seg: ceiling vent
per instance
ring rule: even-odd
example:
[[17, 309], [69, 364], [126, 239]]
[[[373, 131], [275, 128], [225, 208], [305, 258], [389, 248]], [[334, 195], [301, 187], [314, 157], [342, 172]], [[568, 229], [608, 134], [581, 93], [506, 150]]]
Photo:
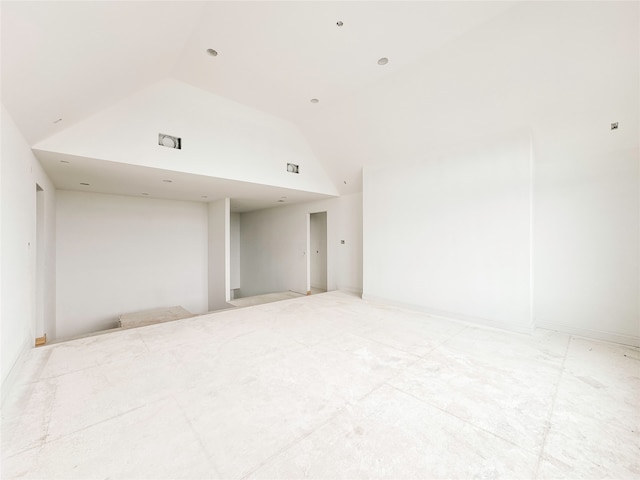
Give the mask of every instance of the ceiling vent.
[[181, 149], [181, 138], [168, 135], [160, 133], [158, 137], [158, 145], [170, 148], [177, 149]]
[[298, 174], [299, 172], [299, 165], [294, 164], [290, 163], [287, 163], [287, 172]]

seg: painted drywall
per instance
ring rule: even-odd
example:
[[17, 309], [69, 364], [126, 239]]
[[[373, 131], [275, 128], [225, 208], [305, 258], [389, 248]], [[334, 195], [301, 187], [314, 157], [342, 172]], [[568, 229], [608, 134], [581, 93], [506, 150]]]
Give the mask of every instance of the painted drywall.
[[362, 292], [362, 194], [353, 194], [326, 200], [273, 208], [240, 214], [242, 259], [241, 266], [242, 284], [240, 290], [241, 297], [288, 290], [306, 294], [307, 280], [307, 217], [309, 213], [327, 211], [327, 290], [339, 289], [357, 292]]
[[[618, 342], [640, 346], [640, 252], [640, 181], [640, 149], [631, 147], [620, 148], [618, 132], [606, 131], [606, 124], [599, 131], [575, 124], [554, 142], [539, 142], [547, 149], [536, 156], [536, 167], [534, 209], [535, 213], [534, 262], [535, 279], [534, 294], [534, 308], [537, 326]], [[611, 144], [602, 143], [602, 149], [566, 149], [564, 143], [558, 140], [584, 136], [605, 136]]]
[[[1, 266], [0, 270], [1, 352], [2, 389], [3, 399], [6, 393], [5, 383], [13, 367], [23, 352], [34, 345], [36, 334], [47, 333], [48, 338], [55, 338], [55, 190], [7, 111], [2, 107], [0, 187], [1, 197]], [[42, 225], [43, 249], [42, 270], [36, 272], [36, 183], [42, 187], [42, 205], [44, 212]], [[44, 291], [42, 319], [39, 326], [44, 332], [39, 331], [36, 322], [36, 278], [41, 278]]]
[[[333, 195], [338, 192], [297, 128], [291, 123], [173, 79], [165, 79], [35, 145], [34, 151], [46, 151], [183, 172]], [[177, 136], [183, 140], [181, 150], [158, 146], [159, 133]], [[287, 162], [299, 165], [300, 173], [296, 175], [287, 172]]]
[[418, 307], [431, 312], [517, 330], [530, 330], [532, 322], [530, 296], [531, 272], [530, 266], [531, 224], [530, 200], [532, 183], [530, 137], [526, 131], [498, 141], [477, 145], [461, 151], [403, 164], [401, 168], [392, 167], [365, 170], [363, 199], [364, 251], [364, 296]]
[[208, 203], [208, 310], [213, 311], [229, 307], [230, 293], [230, 199], [227, 198]]
[[119, 315], [147, 309], [179, 305], [194, 313], [207, 312], [207, 240], [208, 236], [207, 205], [202, 203], [131, 197], [70, 191], [57, 191], [57, 331], [60, 338], [82, 334], [115, 326]]
[[310, 215], [310, 250], [309, 254], [310, 266], [310, 283], [311, 287], [327, 290], [327, 272], [326, 268], [327, 264], [327, 217], [326, 212], [318, 212]]
[[[416, 162], [428, 162], [459, 145], [475, 145], [520, 129], [530, 130], [534, 155], [533, 196], [532, 287], [531, 292], [534, 323], [538, 326], [630, 344], [640, 344], [639, 182], [640, 104], [640, 5], [636, 2], [523, 2], [490, 22], [475, 29], [412, 65], [359, 92], [353, 99], [329, 107], [336, 122], [304, 125], [318, 157], [340, 162], [359, 153], [370, 159], [371, 168], [393, 165], [406, 170]], [[407, 205], [417, 216], [396, 229], [397, 239], [413, 233], [415, 223], [431, 221], [416, 205]], [[416, 263], [389, 271], [402, 282], [413, 269], [427, 270], [429, 266], [416, 255]], [[392, 186], [391, 178], [379, 192], [374, 188], [371, 194], [402, 195], [403, 184]], [[365, 243], [365, 294], [370, 276], [366, 271], [376, 267], [377, 258], [367, 253], [368, 239]], [[371, 205], [364, 185], [365, 240], [376, 234], [366, 227], [367, 209], [378, 205], [376, 201]], [[385, 289], [376, 293], [392, 301], [408, 300], [403, 293]], [[427, 291], [417, 304], [424, 307], [431, 304]], [[430, 177], [418, 177], [416, 181], [431, 184]], [[619, 122], [618, 130], [609, 129], [612, 122]], [[471, 315], [481, 316], [480, 308]], [[342, 134], [349, 127], [349, 137]]]
[[[400, 68], [360, 88], [348, 97], [322, 99], [322, 110], [316, 115], [303, 117], [299, 124], [314, 151], [330, 174], [359, 172], [361, 167], [418, 160], [435, 152], [464, 143], [478, 142], [521, 128], [532, 128], [534, 140], [540, 130], [552, 124], [561, 128], [585, 121], [608, 130], [609, 122], [620, 120], [619, 137], [629, 134], [639, 138], [637, 127], [629, 122], [638, 113], [638, 63], [640, 56], [640, 2], [578, 2], [512, 2], [512, 6], [502, 14]], [[354, 180], [339, 186], [341, 193], [359, 187]], [[594, 144], [597, 139], [582, 135], [583, 145]], [[384, 54], [394, 64], [394, 52]]]
[[240, 213], [231, 213], [230, 216], [230, 289], [237, 289], [241, 287], [240, 257], [241, 251], [240, 238]]

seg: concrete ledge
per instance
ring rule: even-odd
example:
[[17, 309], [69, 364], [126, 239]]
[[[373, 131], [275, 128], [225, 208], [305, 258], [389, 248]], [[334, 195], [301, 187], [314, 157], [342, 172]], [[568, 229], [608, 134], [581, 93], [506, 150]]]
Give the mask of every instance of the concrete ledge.
[[138, 312], [123, 314], [119, 318], [120, 327], [124, 329], [133, 328], [165, 322], [189, 318], [196, 316], [180, 306], [172, 306], [174, 307], [158, 308]]

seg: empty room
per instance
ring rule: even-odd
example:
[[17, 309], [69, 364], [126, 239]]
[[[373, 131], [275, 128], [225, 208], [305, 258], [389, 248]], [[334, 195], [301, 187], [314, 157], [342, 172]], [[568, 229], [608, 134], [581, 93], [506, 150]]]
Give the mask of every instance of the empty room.
[[6, 479], [627, 479], [640, 480], [640, 1], [7, 1], [0, 2], [1, 70], [0, 262], [1, 478]]

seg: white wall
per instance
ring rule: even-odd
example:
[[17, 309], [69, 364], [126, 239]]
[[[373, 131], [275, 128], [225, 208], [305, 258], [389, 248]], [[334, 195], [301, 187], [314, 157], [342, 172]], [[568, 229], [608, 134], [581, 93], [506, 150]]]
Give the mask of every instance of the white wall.
[[230, 199], [227, 198], [208, 203], [208, 310], [211, 311], [229, 307], [227, 303], [230, 299]]
[[[384, 168], [364, 171], [364, 297], [381, 299], [435, 313], [523, 331], [530, 325], [633, 345], [640, 345], [640, 148], [613, 149], [587, 150], [589, 146], [567, 150], [567, 141], [581, 129], [573, 126], [563, 136], [539, 137], [532, 165], [535, 175], [528, 176], [526, 142], [500, 141], [495, 149], [470, 151], [468, 155], [442, 155], [420, 162], [403, 164], [402, 169]], [[593, 137], [603, 133], [595, 131], [587, 133]], [[616, 136], [609, 142], [618, 145]], [[527, 185], [533, 179], [533, 190]]]
[[[34, 149], [163, 169], [334, 195], [336, 189], [297, 128], [291, 123], [173, 79], [165, 79], [35, 145]], [[182, 137], [182, 150], [158, 146], [158, 133]], [[300, 172], [297, 176], [286, 171], [287, 162], [300, 165]]]
[[[562, 145], [555, 145], [553, 150], [536, 157], [534, 264], [535, 272], [534, 301], [536, 325], [544, 327], [617, 342], [640, 345], [640, 221], [640, 148], [616, 148], [566, 152]], [[620, 137], [614, 133], [606, 132], [613, 143]], [[582, 131], [582, 135], [598, 135], [598, 133]]]
[[207, 204], [67, 191], [57, 191], [57, 334], [61, 338], [113, 327], [121, 314], [153, 308], [180, 305], [194, 313], [207, 312]]
[[323, 289], [327, 289], [327, 229], [326, 212], [321, 212], [310, 215], [310, 250], [309, 254], [310, 266], [310, 283], [311, 287]]
[[307, 215], [310, 213], [327, 211], [327, 290], [341, 289], [357, 292], [362, 292], [362, 194], [354, 194], [331, 199], [249, 212], [241, 214], [241, 244], [242, 258], [241, 267], [242, 283], [240, 291], [242, 296], [290, 290], [306, 294], [307, 278], [306, 266], [307, 232]]
[[240, 238], [241, 234], [240, 229], [240, 213], [231, 213], [230, 216], [230, 289], [238, 289], [241, 285], [241, 276], [240, 267], [241, 251]]
[[[3, 391], [3, 399], [6, 393], [5, 383], [13, 366], [24, 351], [34, 345], [36, 333], [36, 276], [42, 274], [45, 293], [44, 304], [44, 325], [49, 338], [55, 336], [55, 190], [3, 105], [1, 121], [1, 165], [0, 169], [1, 215], [0, 295], [1, 323], [1, 364]], [[44, 189], [44, 270], [36, 273], [36, 182]]]
[[[308, 126], [324, 139], [324, 146], [313, 144], [320, 157], [341, 158], [355, 155], [349, 145], [368, 144], [367, 156], [373, 163], [408, 168], [414, 163], [428, 162], [457, 145], [474, 145], [507, 136], [509, 132], [527, 128], [531, 133], [534, 154], [533, 197], [530, 204], [533, 212], [533, 236], [531, 257], [533, 282], [531, 292], [534, 323], [539, 326], [631, 344], [640, 344], [640, 196], [639, 189], [640, 137], [640, 4], [636, 2], [522, 2], [498, 17], [468, 33], [412, 65], [359, 92], [351, 102], [333, 108], [334, 123]], [[373, 232], [366, 224], [378, 203], [369, 203], [378, 186], [385, 196], [403, 195], [402, 184], [394, 186], [392, 178], [364, 186], [365, 232], [365, 295], [374, 276], [366, 272], [379, 266], [367, 250]], [[432, 217], [421, 214], [397, 229], [398, 239], [415, 231], [417, 222], [429, 222]], [[428, 269], [426, 261], [412, 266], [402, 265], [386, 272], [402, 280], [416, 268]], [[409, 300], [405, 291], [378, 289], [375, 294], [399, 302]], [[425, 286], [419, 306], [432, 306], [434, 292], [444, 293]], [[618, 121], [620, 128], [611, 132], [609, 123]], [[425, 176], [415, 180], [430, 185], [432, 180]], [[471, 315], [481, 316], [484, 310], [478, 307]], [[408, 204], [408, 208], [417, 212], [420, 206]], [[431, 173], [440, 179], [445, 170]], [[342, 134], [350, 124], [349, 137]]]
[[523, 331], [531, 329], [530, 270], [531, 226], [530, 198], [532, 185], [530, 137], [526, 131], [499, 141], [478, 145], [461, 152], [428, 157], [419, 162], [406, 162], [398, 166], [364, 170], [364, 293], [366, 298], [374, 298], [412, 306], [431, 312]]

